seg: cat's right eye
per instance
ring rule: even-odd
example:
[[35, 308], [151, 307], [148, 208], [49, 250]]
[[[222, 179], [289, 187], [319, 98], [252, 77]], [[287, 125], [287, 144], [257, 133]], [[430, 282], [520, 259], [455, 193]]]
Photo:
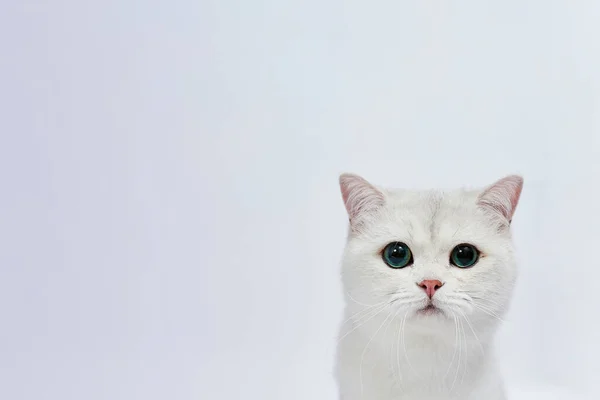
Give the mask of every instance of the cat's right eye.
[[405, 243], [399, 242], [392, 242], [387, 245], [384, 249], [382, 253], [382, 257], [384, 261], [388, 266], [392, 268], [397, 269], [403, 268], [412, 264], [413, 262], [413, 258], [412, 253], [410, 249]]

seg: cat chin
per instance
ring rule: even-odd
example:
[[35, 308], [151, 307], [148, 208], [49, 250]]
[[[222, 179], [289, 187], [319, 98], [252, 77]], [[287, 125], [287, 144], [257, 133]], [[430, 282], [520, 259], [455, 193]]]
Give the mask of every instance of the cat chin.
[[446, 331], [446, 329], [451, 330], [453, 333], [455, 329], [455, 323], [454, 319], [449, 312], [439, 308], [432, 310], [427, 310], [419, 309], [412, 312], [407, 320], [407, 326], [413, 330], [418, 332], [421, 334], [429, 334], [436, 335]]

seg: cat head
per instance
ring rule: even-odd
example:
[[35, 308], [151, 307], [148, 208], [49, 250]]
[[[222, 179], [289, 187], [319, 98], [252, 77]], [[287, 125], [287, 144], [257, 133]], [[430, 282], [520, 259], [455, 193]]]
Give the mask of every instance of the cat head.
[[508, 176], [481, 190], [424, 191], [390, 190], [374, 186], [359, 176], [346, 174], [340, 176], [340, 187], [350, 223], [349, 234], [342, 265], [343, 284], [349, 308], [359, 311], [368, 306], [402, 316], [413, 325], [434, 326], [450, 322], [453, 326], [455, 318], [467, 318], [471, 321], [489, 324], [500, 319], [508, 305], [517, 274], [510, 229], [510, 225], [521, 194], [523, 179], [518, 176]]

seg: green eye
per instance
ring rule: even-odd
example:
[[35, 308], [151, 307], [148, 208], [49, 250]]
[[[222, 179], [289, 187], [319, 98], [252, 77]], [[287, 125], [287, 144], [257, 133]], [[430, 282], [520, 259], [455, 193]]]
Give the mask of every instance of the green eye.
[[450, 262], [454, 265], [460, 268], [467, 268], [472, 266], [478, 262], [479, 256], [479, 252], [473, 245], [467, 244], [460, 244], [452, 250], [450, 258]]
[[389, 267], [397, 269], [403, 268], [409, 265], [413, 262], [412, 254], [409, 247], [405, 243], [399, 242], [392, 242], [385, 247], [383, 251], [382, 256], [384, 261]]

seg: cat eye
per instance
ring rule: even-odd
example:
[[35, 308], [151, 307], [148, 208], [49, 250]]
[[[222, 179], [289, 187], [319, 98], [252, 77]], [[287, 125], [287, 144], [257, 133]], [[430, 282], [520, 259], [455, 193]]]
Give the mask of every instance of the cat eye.
[[392, 268], [397, 269], [403, 268], [413, 263], [413, 259], [411, 250], [405, 243], [399, 242], [392, 242], [387, 245], [384, 249], [382, 255], [383, 260], [388, 266]]
[[479, 258], [479, 251], [473, 245], [467, 244], [458, 244], [452, 251], [450, 257], [450, 262], [454, 265], [460, 268], [467, 268], [472, 266], [478, 262]]

